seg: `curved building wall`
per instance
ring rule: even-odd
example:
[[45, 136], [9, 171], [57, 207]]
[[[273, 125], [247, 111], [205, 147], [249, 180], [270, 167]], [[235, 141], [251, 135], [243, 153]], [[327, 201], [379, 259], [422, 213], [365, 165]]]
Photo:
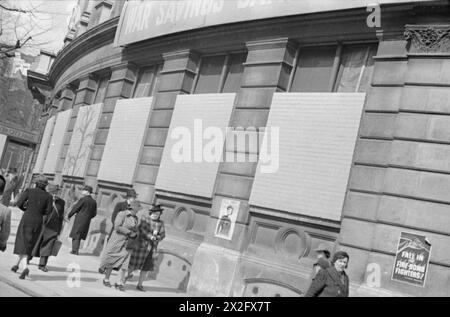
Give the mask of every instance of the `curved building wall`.
[[[163, 218], [169, 231], [163, 243], [155, 276], [169, 286], [194, 295], [219, 296], [299, 296], [308, 289], [316, 248], [326, 245], [332, 252], [344, 248], [350, 255], [351, 295], [448, 295], [447, 275], [448, 233], [448, 200], [445, 195], [448, 170], [442, 153], [446, 153], [446, 98], [447, 73], [448, 35], [432, 47], [421, 47], [421, 30], [436, 22], [448, 23], [438, 2], [431, 6], [410, 2], [403, 4], [383, 5], [383, 27], [368, 27], [366, 8], [284, 16], [192, 29], [129, 42], [123, 47], [115, 47], [114, 40], [120, 20], [114, 18], [91, 28], [68, 44], [57, 57], [49, 75], [54, 88], [52, 95], [61, 111], [72, 109], [55, 173], [47, 175], [63, 185], [68, 203], [76, 199], [77, 187], [84, 183], [95, 186], [99, 212], [83, 248], [99, 255], [111, 226], [110, 217], [112, 209], [129, 187], [135, 188], [143, 204], [159, 203], [164, 206]], [[428, 237], [433, 246], [425, 285], [421, 287], [391, 279], [400, 232], [411, 232]], [[92, 140], [83, 176], [63, 173], [78, 128], [81, 109], [90, 109], [102, 103], [97, 124], [90, 135]], [[139, 115], [138, 126], [114, 115], [124, 112], [126, 105], [130, 105], [130, 118]], [[127, 171], [126, 177], [115, 177], [108, 168]], [[181, 171], [174, 173], [173, 165], [181, 161]], [[431, 30], [442, 33], [447, 29], [443, 26]], [[186, 188], [186, 176], [193, 186]]]

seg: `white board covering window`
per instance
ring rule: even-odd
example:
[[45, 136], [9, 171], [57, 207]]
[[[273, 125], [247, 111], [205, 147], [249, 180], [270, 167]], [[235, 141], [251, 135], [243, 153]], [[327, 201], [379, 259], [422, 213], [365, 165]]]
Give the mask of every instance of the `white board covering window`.
[[92, 148], [95, 136], [95, 134], [103, 103], [87, 106], [80, 107], [75, 124], [63, 169], [63, 175], [79, 177], [84, 177], [85, 172]]
[[37, 156], [33, 172], [37, 174], [42, 173], [43, 167], [47, 153], [50, 141], [54, 126], [56, 116], [53, 116], [47, 120], [46, 124], [39, 149], [38, 156]]
[[98, 179], [113, 182], [127, 184], [132, 184], [135, 171], [138, 161], [140, 151], [147, 128], [153, 97], [145, 97], [147, 98], [127, 99], [118, 100], [115, 108], [101, 162], [99, 168]]
[[[275, 158], [276, 147], [272, 149], [268, 141], [267, 155], [264, 162], [260, 155], [249, 204], [266, 208], [286, 211], [291, 213], [335, 220], [340, 220], [342, 207], [344, 199], [363, 106], [365, 98], [365, 93], [275, 93], [268, 120], [267, 128], [263, 143], [267, 140], [271, 140], [272, 127], [279, 127], [279, 148], [278, 165]], [[264, 165], [271, 173], [261, 173]], [[267, 168], [272, 165], [272, 170]]]
[[[225, 130], [229, 122], [235, 97], [234, 93], [227, 94], [178, 95], [162, 159], [155, 186], [157, 189], [209, 198], [212, 196], [220, 160], [213, 161], [208, 154], [214, 152], [218, 157], [222, 155], [225, 136]], [[208, 131], [212, 132], [211, 128], [220, 130], [222, 134], [222, 139], [213, 137], [205, 137]], [[211, 140], [217, 141], [217, 152], [207, 150]], [[203, 155], [205, 149], [208, 156]]]
[[56, 117], [56, 121], [54, 125], [53, 131], [47, 153], [43, 168], [43, 173], [54, 174], [56, 170], [58, 160], [59, 160], [64, 140], [65, 133], [71, 116], [72, 111], [71, 109], [63, 112], [59, 112]]

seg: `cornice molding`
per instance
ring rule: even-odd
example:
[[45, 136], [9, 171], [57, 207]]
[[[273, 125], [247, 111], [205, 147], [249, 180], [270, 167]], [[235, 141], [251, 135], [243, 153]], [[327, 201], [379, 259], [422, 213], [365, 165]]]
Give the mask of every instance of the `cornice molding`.
[[74, 39], [60, 51], [49, 72], [49, 77], [53, 86], [65, 69], [71, 66], [73, 62], [94, 49], [104, 46], [106, 42], [113, 42], [119, 19], [119, 17], [115, 17], [93, 28], [88, 30]]
[[415, 53], [450, 53], [450, 25], [406, 25], [404, 35], [405, 39], [410, 42], [410, 52]]

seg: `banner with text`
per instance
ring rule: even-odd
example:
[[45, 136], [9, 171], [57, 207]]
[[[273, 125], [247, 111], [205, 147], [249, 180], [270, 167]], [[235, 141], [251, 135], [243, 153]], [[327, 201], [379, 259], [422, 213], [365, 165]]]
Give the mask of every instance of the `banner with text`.
[[425, 236], [418, 235], [410, 233], [401, 232], [399, 242], [397, 248], [396, 257], [393, 270], [392, 279], [397, 281], [404, 282], [414, 285], [423, 287], [425, 283], [428, 264], [429, 264], [431, 249], [431, 245]]
[[114, 43], [116, 47], [168, 34], [216, 25], [284, 16], [358, 8], [364, 8], [374, 3], [383, 4], [409, 2], [416, 2], [409, 0], [380, 0], [376, 1], [370, 0], [323, 0], [319, 1], [311, 0], [219, 0], [180, 0], [176, 1], [156, 0], [132, 0], [125, 3], [120, 19]]

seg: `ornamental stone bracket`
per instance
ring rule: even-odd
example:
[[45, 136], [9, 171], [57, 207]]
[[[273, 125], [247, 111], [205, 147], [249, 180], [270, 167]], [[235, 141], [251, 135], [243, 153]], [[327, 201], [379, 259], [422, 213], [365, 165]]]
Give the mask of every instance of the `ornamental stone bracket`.
[[410, 44], [410, 48], [409, 49], [410, 53], [439, 53], [450, 54], [450, 25], [406, 25], [404, 34], [405, 38]]

